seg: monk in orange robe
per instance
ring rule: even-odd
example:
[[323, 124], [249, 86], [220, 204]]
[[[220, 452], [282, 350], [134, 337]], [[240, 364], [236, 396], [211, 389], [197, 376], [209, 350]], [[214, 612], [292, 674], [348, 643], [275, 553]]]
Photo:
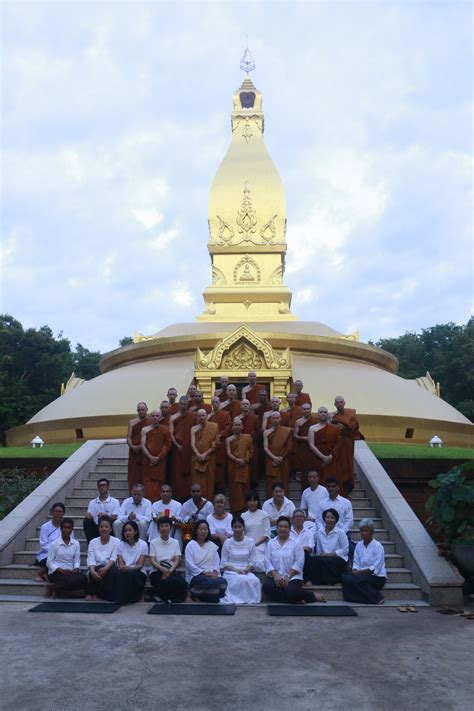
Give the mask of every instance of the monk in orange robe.
[[194, 397], [194, 404], [188, 407], [188, 411], [192, 411], [197, 413], [199, 409], [204, 409], [208, 415], [212, 409], [210, 404], [203, 402], [203, 395], [201, 391], [196, 390]]
[[234, 417], [238, 416], [240, 414], [241, 408], [240, 402], [237, 398], [237, 390], [234, 384], [229, 384], [227, 387], [227, 400], [221, 402], [221, 410], [228, 412], [230, 416], [232, 422]]
[[355, 476], [354, 469], [354, 441], [361, 438], [359, 427], [359, 423], [356, 416], [356, 409], [345, 408], [345, 401], [343, 397], [338, 395], [335, 399], [334, 404], [337, 410], [330, 415], [331, 422], [339, 427], [341, 434], [340, 441], [336, 453], [339, 465], [342, 495], [350, 494], [354, 487]]
[[179, 406], [176, 401], [177, 397], [177, 389], [172, 387], [168, 389], [167, 396], [169, 404], [168, 412], [167, 413], [169, 417], [175, 414], [179, 411]]
[[187, 396], [182, 396], [179, 401], [179, 411], [170, 417], [170, 431], [173, 443], [171, 465], [171, 481], [173, 490], [176, 498], [182, 501], [188, 497], [191, 481], [192, 450], [191, 445], [191, 428], [196, 424], [197, 418], [196, 413], [188, 411], [188, 400]]
[[166, 456], [171, 448], [172, 442], [169, 428], [160, 424], [161, 416], [161, 412], [156, 410], [151, 413], [152, 423], [150, 426], [143, 428], [141, 435], [141, 446], [143, 454], [143, 467], [142, 472], [144, 488], [144, 496], [152, 502], [159, 501], [161, 486], [165, 483], [166, 477]]
[[226, 485], [226, 452], [225, 441], [231, 431], [231, 421], [229, 413], [220, 409], [221, 402], [218, 396], [214, 395], [211, 400], [212, 411], [208, 414], [207, 418], [209, 422], [215, 422], [218, 426], [218, 444], [216, 449], [215, 466], [215, 486], [216, 490], [223, 490]]
[[128, 485], [130, 493], [135, 483], [142, 483], [142, 477], [143, 455], [141, 448], [141, 433], [143, 428], [151, 425], [151, 418], [147, 417], [148, 408], [145, 402], [141, 402], [137, 404], [137, 417], [130, 420], [128, 424], [127, 439], [127, 443], [129, 448], [128, 469]]
[[227, 401], [228, 398], [227, 393], [227, 388], [230, 381], [228, 376], [220, 376], [220, 387], [216, 389], [214, 394], [219, 398], [221, 402]]
[[191, 447], [193, 452], [192, 461], [192, 482], [200, 484], [203, 495], [207, 498], [212, 499], [214, 495], [215, 483], [215, 453], [218, 443], [218, 424], [207, 421], [207, 413], [203, 408], [197, 411], [197, 424], [191, 428]]
[[264, 440], [264, 449], [266, 456], [266, 490], [267, 498], [270, 498], [272, 494], [272, 486], [275, 481], [281, 481], [284, 485], [286, 491], [288, 491], [289, 477], [289, 456], [292, 451], [292, 443], [293, 437], [291, 428], [282, 426], [280, 413], [274, 412], [271, 417], [272, 424], [271, 429], [265, 430], [263, 434]]
[[252, 407], [252, 412], [259, 417], [259, 424], [260, 432], [256, 444], [257, 454], [256, 452], [257, 462], [257, 466], [258, 472], [265, 472], [265, 454], [263, 448], [262, 419], [271, 408], [270, 404], [268, 401], [268, 395], [265, 387], [261, 386], [259, 391], [258, 400]]
[[314, 454], [310, 449], [308, 443], [308, 429], [319, 421], [317, 416], [311, 414], [311, 404], [305, 403], [301, 406], [302, 416], [296, 420], [294, 429], [295, 453], [299, 470], [301, 473], [301, 489], [304, 490], [308, 485], [308, 472], [312, 469], [314, 462]]
[[225, 442], [228, 461], [229, 497], [229, 502], [231, 513], [237, 513], [243, 511], [246, 505], [246, 496], [250, 482], [250, 470], [249, 463], [253, 455], [254, 451], [253, 443], [251, 435], [243, 433], [243, 425], [241, 417], [235, 417], [233, 423], [232, 430], [233, 434], [228, 437]]
[[196, 403], [195, 400], [195, 395], [197, 391], [197, 386], [193, 383], [192, 382], [188, 389], [187, 393], [188, 401], [188, 410], [194, 407]]
[[248, 374], [248, 384], [242, 388], [241, 395], [241, 400], [247, 399], [250, 403], [251, 406], [257, 403], [259, 398], [259, 392], [262, 386], [257, 383], [257, 375], [255, 371], [250, 371]]
[[303, 404], [308, 403], [312, 408], [312, 404], [310, 396], [308, 393], [303, 392], [303, 382], [299, 379], [294, 382], [294, 391], [296, 394], [296, 398], [295, 405], [302, 407]]
[[163, 400], [160, 404], [159, 411], [160, 409], [160, 417], [161, 415], [160, 423], [161, 425], [169, 427], [169, 421], [170, 417], [169, 412], [169, 408], [170, 406], [168, 400]]
[[280, 411], [280, 406], [281, 402], [279, 397], [273, 396], [270, 401], [270, 410], [265, 413], [262, 418], [261, 425], [261, 430], [271, 429], [272, 424], [271, 419], [273, 412], [277, 412], [281, 414]]
[[250, 468], [251, 484], [254, 488], [258, 483], [258, 457], [257, 446], [258, 438], [260, 433], [258, 416], [251, 411], [251, 403], [247, 398], [241, 400], [241, 412], [239, 416], [243, 424], [243, 433], [251, 435], [253, 448], [253, 454], [250, 463]]
[[301, 408], [296, 405], [296, 393], [288, 393], [286, 397], [288, 406], [281, 411], [281, 421], [283, 426], [294, 428], [296, 421], [301, 415]]
[[312, 469], [316, 470], [319, 474], [321, 483], [324, 485], [328, 477], [336, 477], [339, 482], [340, 476], [338, 462], [336, 456], [336, 451], [339, 444], [341, 435], [338, 427], [330, 423], [328, 409], [322, 406], [317, 411], [318, 423], [310, 427], [308, 431], [308, 445], [314, 456]]

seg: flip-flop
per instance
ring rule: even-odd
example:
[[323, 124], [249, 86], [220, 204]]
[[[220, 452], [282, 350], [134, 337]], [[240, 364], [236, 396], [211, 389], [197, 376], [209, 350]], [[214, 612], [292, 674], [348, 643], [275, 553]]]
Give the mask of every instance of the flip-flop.
[[398, 608], [399, 611], [403, 613], [407, 613], [409, 610], [408, 606], [406, 605], [400, 605]]
[[413, 605], [408, 605], [407, 610], [408, 608], [408, 612], [413, 613], [418, 613], [418, 609]]
[[444, 606], [436, 610], [438, 613], [446, 615], [454, 615], [461, 614], [464, 612], [462, 609], [454, 608], [446, 606]]
[[461, 616], [467, 619], [474, 620], [474, 612], [469, 612], [467, 613], [463, 613], [459, 616]]

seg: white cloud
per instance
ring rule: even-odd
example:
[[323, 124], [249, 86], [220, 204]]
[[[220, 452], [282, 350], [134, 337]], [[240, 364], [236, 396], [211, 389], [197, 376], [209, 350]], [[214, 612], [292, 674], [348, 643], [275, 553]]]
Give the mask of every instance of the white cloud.
[[151, 240], [150, 240], [149, 244], [153, 249], [158, 250], [163, 250], [168, 247], [168, 245], [176, 239], [178, 232], [176, 229], [170, 229], [160, 233]]
[[133, 217], [143, 226], [148, 230], [150, 230], [157, 226], [163, 219], [163, 215], [157, 208], [151, 207], [149, 208], [131, 208], [130, 212]]
[[171, 296], [173, 302], [179, 306], [184, 307], [191, 307], [195, 302], [195, 298], [192, 292], [189, 284], [185, 282], [178, 282], [175, 287], [172, 291]]

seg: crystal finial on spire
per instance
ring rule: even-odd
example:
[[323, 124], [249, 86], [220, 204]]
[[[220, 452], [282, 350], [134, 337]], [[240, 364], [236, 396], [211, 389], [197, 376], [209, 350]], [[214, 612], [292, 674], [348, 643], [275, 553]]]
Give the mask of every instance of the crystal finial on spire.
[[247, 46], [244, 52], [243, 56], [240, 62], [240, 66], [241, 70], [249, 74], [249, 72], [255, 69], [255, 63], [249, 50]]

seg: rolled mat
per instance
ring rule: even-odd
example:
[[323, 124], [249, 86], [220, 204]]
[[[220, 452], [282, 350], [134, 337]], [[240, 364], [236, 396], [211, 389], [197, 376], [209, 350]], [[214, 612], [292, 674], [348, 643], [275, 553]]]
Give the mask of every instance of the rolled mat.
[[307, 605], [290, 605], [276, 604], [267, 606], [269, 616], [358, 616], [353, 608], [343, 605], [323, 605], [319, 606]]
[[170, 615], [235, 615], [236, 606], [232, 604], [198, 604], [188, 603], [186, 604], [177, 603], [173, 604], [156, 604], [148, 610], [147, 614]]
[[72, 602], [50, 601], [36, 605], [28, 610], [31, 612], [42, 612], [65, 613], [81, 613], [104, 614], [112, 614], [122, 606], [118, 603], [96, 602]]

